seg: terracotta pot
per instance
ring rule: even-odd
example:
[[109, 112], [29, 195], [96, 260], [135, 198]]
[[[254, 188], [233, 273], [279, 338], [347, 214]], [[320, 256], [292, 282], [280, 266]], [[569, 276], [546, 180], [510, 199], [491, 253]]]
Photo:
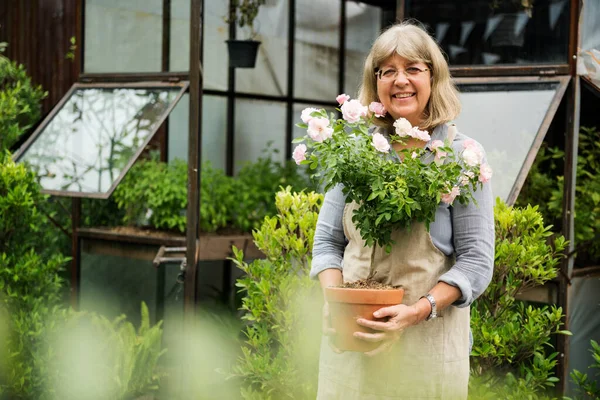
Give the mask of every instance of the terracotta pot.
[[404, 289], [393, 289], [389, 290], [373, 289], [357, 289], [333, 287], [329, 287], [325, 289], [325, 297], [328, 302], [332, 327], [336, 330], [336, 334], [333, 338], [334, 344], [338, 349], [346, 351], [365, 352], [371, 351], [378, 347], [381, 343], [373, 343], [358, 339], [353, 336], [354, 332], [358, 332], [375, 333], [376, 331], [357, 324], [356, 321], [359, 318], [376, 321], [384, 321], [387, 319], [380, 319], [373, 317], [373, 312], [381, 308], [401, 303], [404, 295]]

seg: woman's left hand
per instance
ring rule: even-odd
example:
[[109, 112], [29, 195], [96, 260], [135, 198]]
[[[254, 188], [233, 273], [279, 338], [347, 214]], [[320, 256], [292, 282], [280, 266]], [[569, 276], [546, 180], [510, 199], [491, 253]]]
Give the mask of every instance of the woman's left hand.
[[417, 309], [413, 306], [409, 306], [402, 304], [381, 308], [373, 313], [374, 317], [379, 318], [384, 318], [388, 317], [388, 321], [370, 321], [360, 317], [356, 322], [360, 325], [380, 332], [373, 333], [355, 332], [354, 337], [370, 342], [384, 342], [374, 350], [363, 354], [371, 356], [381, 353], [387, 349], [398, 340], [402, 331], [407, 327], [414, 325], [418, 323], [418, 316]]

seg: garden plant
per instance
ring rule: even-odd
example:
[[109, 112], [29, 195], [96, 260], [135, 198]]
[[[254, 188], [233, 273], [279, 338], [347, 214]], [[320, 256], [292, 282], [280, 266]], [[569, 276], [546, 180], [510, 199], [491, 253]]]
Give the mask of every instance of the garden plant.
[[551, 225], [546, 225], [536, 207], [508, 207], [498, 199], [495, 209], [495, 224], [496, 234], [494, 275], [489, 286], [482, 296], [475, 301], [471, 309], [471, 324], [474, 340], [471, 358], [472, 375], [470, 385], [470, 397], [474, 399], [552, 399], [552, 388], [558, 380], [554, 373], [558, 353], [553, 349], [552, 338], [558, 334], [570, 334], [562, 329], [563, 310], [554, 306], [529, 304], [515, 299], [518, 294], [528, 289], [542, 285], [557, 276], [558, 268], [566, 242], [562, 236], [552, 236]]
[[[138, 395], [149, 393], [156, 388], [158, 378], [157, 361], [162, 353], [161, 345], [162, 329], [160, 323], [150, 327], [146, 307], [142, 304], [142, 327], [136, 332], [123, 316], [111, 322], [94, 314], [74, 312], [68, 308], [63, 297], [64, 281], [61, 274], [69, 259], [62, 255], [61, 241], [57, 239], [57, 230], [49, 221], [47, 210], [55, 211], [48, 203], [49, 197], [41, 194], [37, 176], [24, 165], [15, 163], [9, 150], [40, 117], [40, 102], [46, 94], [39, 88], [32, 85], [22, 65], [15, 64], [0, 56], [0, 400], [104, 399], [109, 398], [126, 400]], [[110, 393], [110, 397], [102, 397], [102, 391], [92, 391], [86, 385], [89, 381], [73, 379], [75, 371], [80, 373], [86, 369], [90, 372], [79, 377], [106, 376], [103, 388], [112, 389], [118, 381], [118, 388]], [[108, 363], [93, 364], [89, 358], [90, 354], [105, 354], [109, 348], [114, 356]], [[87, 335], [72, 335], [75, 329], [89, 325]], [[64, 359], [69, 350], [80, 359]], [[64, 348], [60, 346], [61, 340], [70, 337]], [[102, 340], [86, 342], [91, 336]]]
[[246, 326], [244, 330], [245, 342], [242, 348], [243, 355], [239, 359], [233, 370], [233, 375], [243, 379], [242, 397], [246, 399], [306, 399], [315, 398], [320, 338], [320, 314], [315, 311], [321, 309], [319, 287], [309, 277], [312, 243], [319, 210], [324, 196], [313, 192], [293, 193], [289, 187], [276, 194], [277, 215], [265, 217], [261, 227], [253, 232], [257, 247], [266, 255], [265, 259], [254, 260], [250, 263], [245, 262], [243, 252], [235, 249], [234, 263], [246, 274], [235, 283], [244, 295], [242, 304], [243, 316]]
[[[276, 211], [272, 198], [279, 188], [289, 185], [296, 191], [315, 186], [304, 176], [291, 161], [283, 163], [276, 162], [269, 156], [265, 156], [243, 166], [235, 177], [228, 176], [220, 169], [215, 168], [208, 162], [204, 162], [201, 169], [200, 206], [200, 226], [202, 231], [218, 233], [229, 230], [240, 232], [248, 232], [259, 227], [266, 215], [275, 215]], [[128, 225], [147, 226], [156, 229], [184, 232], [186, 228], [187, 184], [187, 164], [178, 158], [170, 163], [161, 162], [154, 156], [149, 159], [141, 160], [133, 166], [115, 191], [114, 198], [117, 206], [124, 211], [123, 223]]]

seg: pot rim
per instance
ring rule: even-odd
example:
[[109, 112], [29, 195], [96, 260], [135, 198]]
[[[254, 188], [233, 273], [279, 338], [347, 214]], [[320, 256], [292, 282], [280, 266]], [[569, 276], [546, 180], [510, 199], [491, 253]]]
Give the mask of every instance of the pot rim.
[[354, 288], [326, 287], [325, 290], [325, 295], [327, 302], [332, 303], [366, 304], [378, 304], [387, 305], [400, 304], [404, 296], [404, 288], [390, 289], [376, 289]]

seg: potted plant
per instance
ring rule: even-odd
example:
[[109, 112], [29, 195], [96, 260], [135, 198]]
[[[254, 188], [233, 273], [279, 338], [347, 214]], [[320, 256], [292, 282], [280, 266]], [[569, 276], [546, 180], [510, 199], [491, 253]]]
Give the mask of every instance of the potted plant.
[[249, 30], [249, 39], [245, 40], [227, 40], [229, 58], [230, 62], [230, 66], [238, 68], [254, 68], [256, 61], [256, 57], [260, 41], [254, 40], [257, 34], [254, 25], [254, 21], [258, 14], [260, 6], [265, 4], [265, 0], [231, 0], [230, 5], [230, 11], [229, 16], [224, 19], [228, 23], [237, 23], [241, 29], [245, 27]]
[[368, 342], [354, 337], [354, 332], [376, 333], [371, 329], [357, 324], [355, 319], [362, 318], [375, 321], [384, 321], [385, 318], [381, 319], [373, 317], [373, 313], [381, 308], [400, 304], [404, 296], [404, 289], [385, 286], [372, 281], [359, 281], [337, 287], [331, 287], [325, 288], [325, 298], [329, 305], [331, 317], [331, 323], [336, 332], [333, 341], [337, 349], [345, 351], [368, 352], [378, 347], [381, 343]]
[[[384, 117], [386, 112], [382, 104], [373, 101], [368, 107], [346, 95], [336, 97], [343, 117], [339, 119], [322, 109], [306, 108], [301, 115], [303, 123], [296, 125], [307, 130], [307, 135], [294, 140], [295, 143], [306, 142], [295, 147], [293, 157], [297, 164], [309, 165], [325, 186], [325, 191], [340, 183], [347, 203], [353, 203], [352, 220], [366, 247], [378, 246], [389, 254], [394, 243], [393, 234], [398, 228], [409, 228], [417, 221], [427, 227], [433, 221], [440, 202], [451, 204], [456, 200], [462, 203], [470, 201], [472, 197], [470, 189], [488, 181], [491, 176], [491, 168], [483, 162], [483, 156], [474, 141], [466, 142], [460, 156], [450, 146], [451, 140], [433, 140], [434, 155], [427, 161], [420, 157], [426, 153], [422, 143], [431, 140], [428, 133], [412, 126], [408, 120], [401, 118], [394, 122], [395, 133], [387, 137], [377, 131], [371, 134], [369, 128], [375, 119]], [[371, 251], [371, 273], [365, 281], [353, 282], [351, 278], [346, 282], [358, 284], [340, 288], [327, 288], [325, 293], [330, 309], [331, 322], [339, 337], [339, 346], [345, 350], [368, 351], [378, 346], [371, 343], [363, 344], [353, 338], [353, 332], [361, 330], [355, 322], [358, 316], [373, 320], [372, 313], [380, 308], [401, 303], [405, 291], [392, 287], [383, 287], [374, 280], [375, 251]], [[449, 136], [455, 135], [456, 127], [448, 126]], [[392, 143], [399, 143], [399, 152], [392, 148]], [[396, 154], [403, 160], [397, 163]]]

